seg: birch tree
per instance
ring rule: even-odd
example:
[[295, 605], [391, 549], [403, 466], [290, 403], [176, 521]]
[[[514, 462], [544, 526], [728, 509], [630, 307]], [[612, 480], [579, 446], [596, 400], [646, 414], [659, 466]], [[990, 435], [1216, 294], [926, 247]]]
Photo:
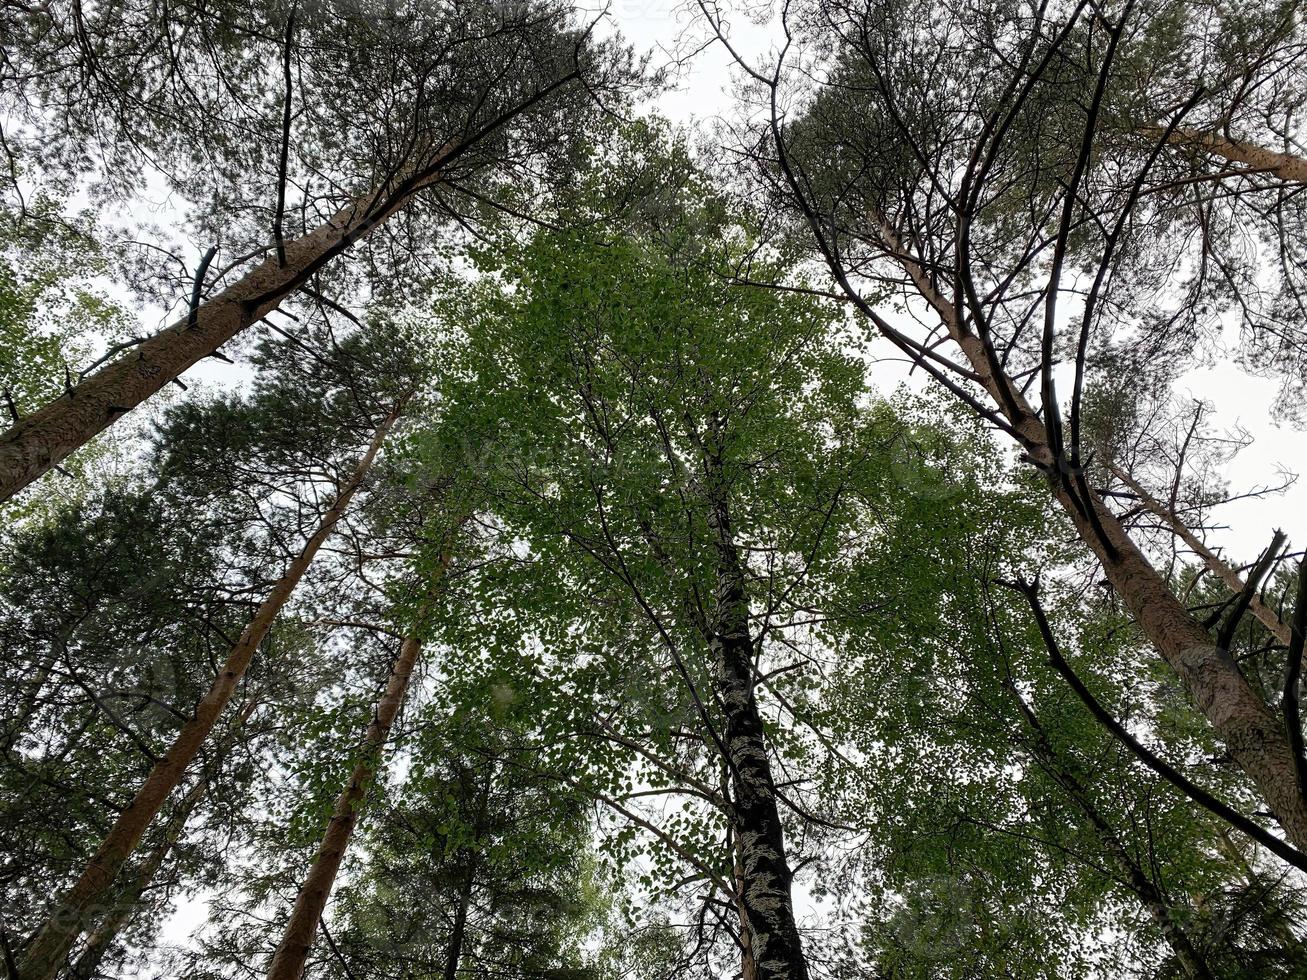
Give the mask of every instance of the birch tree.
[[[597, 696], [621, 705], [620, 685], [633, 684], [632, 702], [662, 704], [669, 713], [627, 718], [599, 703], [593, 706], [596, 738], [649, 748], [661, 793], [686, 792], [705, 815], [689, 846], [628, 806], [625, 780], [608, 774], [598, 784], [604, 807], [683, 855], [698, 854], [709, 902], [725, 903], [744, 971], [761, 978], [810, 975], [792, 899], [794, 856], [786, 840], [810, 819], [798, 788], [779, 785], [786, 733], [765, 724], [762, 704], [778, 686], [769, 678], [806, 620], [809, 580], [841, 543], [854, 511], [853, 475], [874, 467], [882, 428], [858, 423], [858, 401], [866, 395], [857, 361], [841, 349], [835, 310], [813, 297], [728, 285], [722, 271], [753, 263], [760, 277], [776, 271], [750, 248], [749, 225], [703, 188], [703, 178], [675, 145], [662, 144], [656, 131], [635, 135], [630, 159], [644, 197], [628, 196], [629, 220], [608, 239], [541, 232], [493, 270], [510, 279], [504, 292], [493, 282], [450, 300], [448, 310], [467, 331], [466, 362], [451, 385], [451, 441], [496, 439], [486, 466], [489, 507], [529, 539], [553, 589], [590, 595], [583, 654], [567, 654], [583, 670], [596, 670]], [[603, 173], [568, 206], [578, 214], [595, 213], [611, 178]], [[559, 625], [547, 635], [568, 650], [567, 630]], [[715, 855], [703, 855], [704, 840], [722, 832]], [[627, 656], [654, 658], [642, 669], [622, 665]]]

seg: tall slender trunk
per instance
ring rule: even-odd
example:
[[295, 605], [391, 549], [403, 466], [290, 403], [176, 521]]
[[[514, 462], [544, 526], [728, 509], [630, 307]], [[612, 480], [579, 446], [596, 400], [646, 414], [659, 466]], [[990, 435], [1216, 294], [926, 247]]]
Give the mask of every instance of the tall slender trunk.
[[[375, 777], [390, 729], [401, 705], [421, 648], [420, 640], [411, 635], [404, 638], [362, 742], [362, 757], [352, 770], [349, 782], [338, 797], [326, 830], [299, 891], [280, 944], [269, 967], [268, 980], [299, 980], [339, 869], [357, 823], [358, 812]], [[451, 541], [442, 556], [438, 583], [447, 571], [453, 552]]]
[[[446, 957], [444, 980], [456, 980], [465, 945], [467, 924], [479, 865], [478, 853], [474, 848], [460, 887], [459, 903], [455, 916]], [[493, 762], [479, 793], [478, 809], [473, 828], [473, 842], [475, 847], [479, 847], [482, 838], [486, 832], [490, 787], [494, 775]]]
[[167, 752], [156, 762], [130, 804], [119, 815], [75, 884], [66, 892], [23, 952], [18, 971], [20, 980], [51, 980], [61, 967], [73, 943], [95, 917], [99, 906], [108, 905], [111, 886], [169, 795], [174, 790], [230, 700], [260, 644], [317, 553], [347, 509], [352, 498], [361, 485], [397, 416], [397, 408], [378, 425], [370, 444], [314, 532], [262, 603], [232, 649], [223, 667]]
[[62, 396], [0, 434], [0, 503], [12, 496], [122, 416], [277, 307], [329, 261], [375, 229], [408, 204], [419, 190], [439, 180], [440, 157], [418, 170], [409, 169], [382, 187], [361, 195], [305, 235], [285, 243], [285, 263], [271, 255], [222, 292], [198, 306], [187, 315], [104, 366]]
[[[1060, 480], [1053, 480], [1052, 492], [1099, 561], [1108, 579], [1142, 631], [1179, 678], [1236, 763], [1249, 776], [1279, 822], [1287, 838], [1298, 847], [1307, 850], [1307, 800], [1299, 793], [1295, 763], [1285, 727], [1247, 682], [1229, 652], [1216, 647], [1211, 636], [1171, 591], [1169, 584], [1142, 553], [1118, 519], [1091, 490], [1084, 502], [1095, 518], [1088, 516]], [[912, 258], [893, 229], [882, 223], [882, 233], [924, 299], [934, 308], [984, 388], [1007, 418], [1028, 456], [1049, 473], [1057, 473], [1065, 461], [1055, 458], [1043, 423], [1022, 395], [1019, 384], [995, 367], [982, 339], [958, 320], [952, 303], [945, 299], [918, 262]]]
[[725, 720], [723, 737], [733, 794], [731, 809], [739, 866], [740, 900], [757, 980], [807, 980], [808, 971], [795, 918], [791, 893], [793, 875], [787, 861], [777, 796], [763, 727], [753, 688], [753, 644], [749, 629], [749, 611], [744, 571], [734, 539], [719, 458], [705, 453], [710, 502], [709, 519], [717, 555], [716, 617], [709, 642], [717, 671], [717, 690]]
[[456, 912], [446, 956], [446, 962], [443, 976], [445, 980], [456, 980], [464, 944], [474, 882], [474, 874], [470, 871], [465, 877], [460, 890], [459, 903]]
[[[129, 883], [117, 898], [112, 909], [89, 934], [84, 949], [70, 967], [71, 980], [91, 980], [116, 939], [135, 913], [142, 895], [148, 890], [181, 836], [191, 816], [209, 789], [209, 779], [202, 773], [195, 785], [181, 800], [165, 827], [161, 838], [131, 875]], [[210, 763], [217, 768], [236, 743], [236, 735], [258, 706], [257, 699], [250, 698], [234, 722], [228, 737], [221, 742]]]
[[1082, 796], [1076, 800], [1088, 817], [1120, 873], [1125, 876], [1131, 890], [1139, 900], [1183, 968], [1185, 975], [1193, 980], [1216, 980], [1203, 957], [1180, 924], [1170, 904], [1152, 879], [1146, 874], [1138, 861], [1132, 857], [1114, 830], [1088, 801], [1088, 796]]
[[1213, 974], [1179, 922], [1168, 900], [1152, 877], [1146, 873], [1139, 861], [1134, 858], [1116, 830], [1098, 809], [1087, 789], [1053, 746], [1032, 708], [1013, 686], [1011, 691], [1032, 733], [1027, 745], [1041, 761], [1045, 769], [1064, 790], [1075, 805], [1085, 816], [1125, 882], [1141, 903], [1191, 980], [1214, 980]]
[[202, 777], [180, 803], [165, 828], [162, 838], [147, 854], [144, 860], [131, 876], [126, 888], [116, 898], [114, 905], [102, 921], [89, 933], [85, 947], [69, 969], [73, 980], [91, 980], [116, 939], [136, 911], [140, 899], [153, 882], [184, 830], [186, 823], [208, 788], [208, 782]]

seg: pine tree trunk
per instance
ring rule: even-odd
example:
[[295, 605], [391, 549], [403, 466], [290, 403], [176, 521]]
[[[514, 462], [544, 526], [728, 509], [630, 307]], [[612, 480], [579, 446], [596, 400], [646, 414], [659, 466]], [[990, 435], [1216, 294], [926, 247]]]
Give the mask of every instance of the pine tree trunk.
[[[299, 980], [342, 861], [357, 823], [358, 812], [375, 777], [390, 729], [401, 705], [421, 648], [418, 638], [404, 637], [362, 742], [362, 757], [352, 771], [349, 782], [337, 799], [327, 828], [300, 889], [280, 943], [269, 968], [268, 980]], [[442, 579], [452, 559], [452, 541], [442, 557], [438, 582]]]
[[327, 828], [300, 889], [281, 942], [269, 968], [268, 980], [296, 980], [300, 977], [337, 874], [357, 822], [357, 813], [375, 776], [379, 754], [400, 704], [420, 649], [420, 642], [411, 636], [403, 640], [384, 690], [364, 739], [364, 758], [353, 768], [348, 784], [337, 799]]
[[[71, 980], [91, 980], [116, 939], [135, 913], [141, 897], [152, 885], [156, 876], [183, 833], [190, 817], [209, 789], [209, 780], [203, 773], [194, 786], [183, 798], [164, 829], [163, 836], [132, 875], [130, 882], [107, 915], [89, 934], [85, 947], [70, 968]], [[211, 761], [216, 770], [236, 743], [236, 734], [257, 708], [258, 702], [251, 698], [233, 723], [230, 735], [219, 747]]]
[[122, 416], [277, 307], [308, 280], [311, 275], [407, 205], [419, 190], [439, 180], [439, 158], [419, 171], [402, 174], [382, 188], [361, 195], [310, 232], [285, 244], [285, 264], [270, 256], [223, 292], [198, 305], [194, 311], [99, 369], [67, 393], [0, 434], [0, 503], [8, 499]]
[[[1297, 774], [1285, 727], [1247, 682], [1229, 652], [1215, 647], [1211, 636], [1171, 591], [1169, 584], [1140, 551], [1116, 516], [1091, 491], [1087, 503], [1097, 518], [1097, 527], [1060, 482], [1053, 482], [1053, 494], [1076, 526], [1077, 532], [1099, 560], [1108, 579], [1142, 631], [1179, 678], [1232, 757], [1254, 783], [1290, 841], [1301, 849], [1307, 849], [1307, 802], [1298, 791]], [[934, 308], [987, 392], [1006, 415], [1028, 456], [1048, 472], [1057, 472], [1064, 461], [1055, 459], [1043, 424], [1010, 376], [996, 372], [981, 339], [958, 321], [953, 305], [942, 296], [919, 264], [909, 257], [893, 228], [881, 224], [882, 236], [898, 256], [922, 297]]]
[[112, 908], [109, 892], [128, 858], [204, 743], [234, 693], [251, 660], [315, 556], [342, 516], [367, 474], [396, 416], [393, 411], [378, 427], [369, 446], [313, 534], [262, 603], [231, 651], [223, 667], [166, 754], [159, 758], [129, 806], [121, 812], [75, 884], [65, 894], [24, 951], [18, 970], [20, 980], [51, 980], [63, 964], [73, 943], [105, 907]]
[[743, 567], [734, 541], [719, 459], [706, 458], [710, 500], [709, 521], [717, 554], [716, 622], [709, 642], [717, 669], [717, 689], [725, 721], [723, 736], [733, 795], [732, 818], [742, 885], [740, 897], [756, 980], [807, 980], [808, 971], [794, 914], [791, 894], [792, 876], [787, 860], [777, 798], [763, 727], [753, 688], [753, 643], [749, 632], [748, 603]]
[[[1288, 182], [1307, 184], [1307, 159], [1294, 154], [1270, 149], [1253, 143], [1231, 138], [1217, 132], [1188, 128], [1175, 128], [1170, 135], [1167, 142], [1172, 146], [1197, 150], [1246, 167], [1250, 169], [1272, 174]], [[1165, 128], [1157, 126], [1147, 126], [1141, 133], [1155, 140], [1164, 134]]]
[[187, 821], [207, 790], [207, 780], [201, 779], [183, 799], [164, 830], [163, 838], [151, 849], [106, 917], [90, 932], [84, 949], [74, 962], [70, 970], [73, 980], [91, 980], [111, 947], [136, 910], [141, 897], [150, 886], [183, 832]]

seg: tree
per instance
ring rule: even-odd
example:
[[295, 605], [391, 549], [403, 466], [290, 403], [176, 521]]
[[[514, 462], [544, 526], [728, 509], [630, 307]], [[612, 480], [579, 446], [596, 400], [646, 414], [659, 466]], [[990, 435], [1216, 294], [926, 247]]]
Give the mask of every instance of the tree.
[[[81, 445], [307, 286], [322, 277], [338, 255], [380, 228], [429, 190], [425, 233], [496, 197], [509, 175], [540, 174], [567, 158], [567, 132], [597, 107], [592, 97], [620, 91], [632, 74], [622, 51], [591, 41], [591, 25], [574, 26], [568, 10], [555, 5], [409, 4], [376, 16], [350, 2], [252, 8], [225, 3], [190, 6], [148, 2], [107, 8], [2, 12], [17, 41], [4, 69], [6, 104], [14, 116], [5, 144], [67, 184], [89, 175], [130, 186], [151, 170], [203, 209], [194, 229], [200, 240], [221, 243], [227, 265], [208, 276], [214, 245], [192, 276], [181, 262], [190, 308], [175, 323], [122, 353], [0, 437], [0, 500], [7, 499]], [[269, 98], [268, 77], [284, 77], [284, 90]], [[297, 182], [302, 192], [298, 208], [290, 198]]]
[[[749, 264], [760, 278], [783, 270], [753, 250], [748, 223], [707, 191], [698, 172], [654, 131], [631, 137], [647, 197], [628, 196], [624, 225], [600, 237], [541, 231], [493, 267], [506, 286], [491, 281], [451, 300], [449, 311], [467, 331], [466, 354], [449, 391], [452, 441], [489, 442], [488, 497], [508, 539], [529, 541], [535, 584], [487, 582], [516, 613], [491, 619], [495, 648], [542, 642], [549, 652], [536, 677], [519, 666], [519, 682], [594, 694], [595, 704], [572, 710], [591, 738], [616, 744], [596, 752], [593, 791], [609, 810], [695, 865], [709, 904], [725, 902], [747, 973], [761, 977], [809, 975], [791, 900], [792, 860], [786, 846], [786, 814], [804, 828], [816, 821], [793, 786], [775, 776], [796, 736], [763, 720], [772, 707], [784, 712], [799, 675], [772, 679], [792, 650], [802, 658], [807, 625], [823, 616], [814, 585], [857, 526], [875, 506], [869, 473], [884, 465], [894, 423], [889, 411], [863, 415], [863, 367], [843, 348], [834, 307], [810, 296], [731, 284], [723, 273]], [[631, 808], [632, 782], [653, 781], [653, 794], [686, 795], [693, 814], [666, 827]], [[604, 175], [566, 204], [576, 216], [603, 213]], [[575, 625], [531, 626], [531, 637], [507, 640], [525, 617], [534, 625], [549, 615], [579, 616]], [[611, 769], [634, 762], [646, 771], [628, 777]], [[584, 612], [556, 595], [584, 594]]]
[[[336, 385], [305, 390], [302, 377], [286, 371], [256, 394], [253, 422], [236, 436], [236, 448], [259, 447], [261, 435], [266, 453], [260, 464], [273, 469], [298, 464], [311, 482], [321, 478], [322, 470], [315, 465], [326, 450], [327, 480], [332, 490], [303, 540], [229, 649], [221, 667], [176, 734], [169, 749], [155, 759], [129, 804], [117, 816], [76, 881], [70, 886], [24, 948], [18, 972], [28, 978], [53, 976], [81, 932], [87, 929], [124, 866], [171, 793], [177, 787], [235, 693], [249, 665], [318, 552], [343, 517], [353, 496], [362, 488], [385, 439], [412, 394], [387, 401], [385, 385], [364, 386], [347, 348], [333, 372]], [[326, 422], [343, 410], [374, 426], [366, 448], [352, 463], [344, 462], [353, 448], [348, 430], [333, 429], [334, 438], [324, 443], [307, 442], [313, 431], [300, 425], [316, 411]], [[225, 466], [223, 456], [210, 451], [202, 467], [192, 455], [189, 476], [201, 494], [249, 491], [243, 480]], [[243, 406], [219, 402], [208, 419], [193, 408], [180, 412], [172, 442], [179, 446], [200, 427], [211, 444], [212, 424], [230, 423]], [[256, 488], [264, 494], [278, 491], [275, 485]], [[355, 342], [355, 354], [367, 354], [367, 347]], [[166, 473], [175, 460], [165, 460], [161, 469]], [[311, 362], [310, 372], [322, 369], [320, 362]], [[405, 381], [402, 373], [390, 383]], [[332, 458], [333, 449], [345, 456]]]
[[[0, 581], [0, 627], [5, 655], [5, 721], [0, 799], [0, 832], [4, 853], [4, 934], [10, 946], [39, 924], [52, 890], [70, 882], [91, 856], [114, 814], [129, 802], [140, 781], [169, 746], [207, 685], [215, 655], [240, 633], [260, 586], [260, 530], [231, 510], [222, 521], [187, 497], [162, 492], [130, 474], [105, 491], [93, 492], [57, 506], [46, 521], [25, 523], [6, 540], [7, 563]], [[218, 725], [189, 785], [166, 814], [167, 822], [143, 837], [142, 857], [86, 916], [91, 938], [76, 959], [83, 973], [114, 953], [115, 941], [127, 926], [137, 938], [149, 937], [176, 890], [205, 882], [221, 859], [221, 842], [213, 832], [195, 837], [197, 824], [216, 832], [254, 799], [255, 769], [249, 764], [290, 687], [311, 688], [299, 631], [282, 622], [264, 640], [265, 663], [256, 665], [237, 694], [234, 718]]]
[[[0, 394], [5, 412], [11, 421], [62, 395], [75, 380], [70, 366], [88, 362], [98, 343], [118, 341], [130, 330], [131, 318], [97, 288], [93, 277], [108, 266], [103, 250], [86, 228], [87, 216], [78, 216], [73, 223], [62, 221], [55, 201], [41, 198], [28, 204], [28, 219], [0, 209], [0, 233], [6, 243], [0, 257]], [[51, 498], [71, 496], [82, 487], [75, 479], [51, 490], [45, 498], [5, 507], [6, 519], [12, 522], [41, 516]], [[61, 471], [72, 476], [88, 461], [84, 454]]]
[[[979, 426], [948, 425], [938, 407], [922, 415], [913, 436], [935, 476], [933, 493], [899, 503], [891, 533], [849, 571], [839, 608], [857, 598], [859, 613], [835, 618], [830, 627], [842, 654], [823, 689], [807, 693], [806, 712], [849, 744], [822, 775], [830, 807], [867, 834], [837, 889], [842, 896], [865, 907], [868, 922], [849, 975], [1070, 977], [1173, 975], [1195, 977], [1237, 975], [1235, 964], [1248, 961], [1235, 935], [1208, 929], [1208, 911], [1248, 885], [1228, 828], [1148, 771], [1086, 711], [1050, 662], [1021, 596], [999, 583], [1034, 567], [1053, 572], [1069, 559], [1057, 513], [1048, 513], [1037, 482], [995, 460]], [[1122, 614], [1106, 598], [1085, 598], [1075, 582], [1047, 587], [1050, 612], [1085, 683], [1113, 693], [1111, 707], [1176, 767], [1249, 804], [1246, 788], [1207, 761], [1217, 750], [1204, 726], [1134, 640]], [[1254, 943], [1262, 970], [1288, 976], [1301, 967], [1302, 944], [1293, 931]], [[1267, 904], [1266, 933], [1273, 933], [1282, 897]]]
[[493, 698], [479, 701], [474, 695], [432, 703], [414, 725], [412, 772], [370, 830], [360, 884], [343, 889], [333, 935], [339, 961], [323, 963], [332, 975], [421, 976], [447, 980], [493, 972], [496, 976], [577, 980], [601, 976], [597, 966], [589, 966], [578, 941], [603, 906], [588, 853], [590, 824], [584, 796], [560, 786], [559, 774], [538, 768], [530, 738], [515, 730], [524, 723], [519, 704], [497, 710]]
[[[205, 980], [268, 969], [272, 977], [611, 980], [685, 977], [1201, 980], [1302, 975], [1307, 766], [1301, 719], [1307, 575], [1283, 535], [1219, 552], [1213, 511], [1240, 493], [1217, 476], [1242, 443], [1173, 391], [1174, 379], [1237, 321], [1242, 358], [1297, 391], [1302, 279], [1301, 22], [1293, 7], [1148, 1], [1045, 5], [816, 0], [779, 9], [786, 44], [760, 65], [742, 55], [713, 3], [701, 20], [736, 57], [754, 108], [726, 127], [735, 157], [699, 159], [657, 118], [620, 119], [644, 66], [551, 0], [523, 5], [296, 2], [252, 10], [222, 0], [80, 4], [0, 4], [8, 227], [0, 296], [17, 426], [0, 458], [2, 496], [220, 347], [246, 360], [230, 391], [184, 393], [113, 467], [95, 465], [62, 494], [16, 502], [0, 538], [0, 880], [2, 972], [20, 980], [153, 970]], [[156, 338], [110, 337], [118, 321], [86, 291], [103, 274], [178, 310]], [[95, 226], [148, 185], [186, 202], [174, 243]], [[184, 947], [170, 947], [162, 923], [183, 894], [209, 905], [208, 922]], [[875, 388], [894, 357], [953, 401]], [[76, 222], [48, 199], [91, 201]]]
[[[1122, 321], [1161, 341], [1141, 300], [1146, 277], [1119, 273], [1138, 257], [1133, 220], [1165, 140], [1119, 164], [1097, 143], [1114, 93], [1130, 83], [1117, 68], [1142, 14], [1126, 8], [1102, 13], [1037, 11], [1033, 19], [999, 5], [987, 11], [980, 35], [933, 19], [909, 3], [860, 6], [818, 5], [811, 23], [831, 54], [826, 80], [808, 89], [803, 119], [787, 120], [784, 110], [794, 78], [788, 49], [764, 69], [740, 60], [771, 110], [763, 132], [749, 136], [760, 177], [777, 202], [801, 223], [843, 295], [882, 336], [989, 424], [1008, 435], [1042, 475], [1140, 628], [1186, 687], [1295, 845], [1307, 845], [1307, 801], [1298, 788], [1296, 755], [1283, 723], [1252, 690], [1204, 624], [1190, 614], [1109, 504], [1083, 427], [1087, 394], [1101, 378], [1091, 352], [1132, 342]], [[881, 296], [909, 297], [938, 328], [901, 327], [876, 305]], [[1072, 394], [1068, 407], [1058, 402], [1054, 370], [1064, 351], [1070, 352]], [[960, 353], [960, 362], [942, 354], [934, 341], [942, 336]], [[1064, 281], [1083, 264], [1075, 294]], [[716, 8], [704, 7], [708, 19], [722, 31]], [[1152, 376], [1167, 377], [1164, 362]]]
[[[380, 757], [418, 661], [422, 644], [414, 629], [403, 637], [362, 742], [361, 756], [336, 802], [327, 829], [298, 895], [281, 943], [269, 969], [269, 980], [298, 980], [326, 905], [332, 886], [357, 822], [359, 810], [376, 775]], [[455, 527], [449, 533], [437, 566], [437, 575], [426, 584], [429, 590], [439, 589], [453, 559], [457, 536], [465, 521], [455, 519]], [[451, 958], [457, 960], [456, 943]]]

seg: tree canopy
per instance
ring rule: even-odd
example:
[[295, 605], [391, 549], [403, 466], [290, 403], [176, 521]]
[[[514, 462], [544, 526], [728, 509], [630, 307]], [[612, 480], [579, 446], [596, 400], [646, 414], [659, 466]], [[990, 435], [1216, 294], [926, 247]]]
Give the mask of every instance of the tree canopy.
[[[1, 2], [0, 367], [8, 429], [0, 438], [0, 968], [7, 980], [182, 976], [282, 980], [855, 980], [1251, 980], [1307, 977], [1307, 779], [1302, 684], [1307, 592], [1303, 543], [1267, 523], [1297, 461], [1276, 446], [1277, 473], [1245, 471], [1239, 402], [1190, 398], [1184, 380], [1200, 367], [1234, 364], [1267, 390], [1282, 433], [1304, 420], [1304, 22], [1295, 3], [843, 0], [687, 8], [672, 60], [622, 36], [623, 16], [548, 2], [45, 2]], [[671, 123], [659, 113], [671, 87], [714, 58], [731, 66], [730, 94], [717, 120]]]

